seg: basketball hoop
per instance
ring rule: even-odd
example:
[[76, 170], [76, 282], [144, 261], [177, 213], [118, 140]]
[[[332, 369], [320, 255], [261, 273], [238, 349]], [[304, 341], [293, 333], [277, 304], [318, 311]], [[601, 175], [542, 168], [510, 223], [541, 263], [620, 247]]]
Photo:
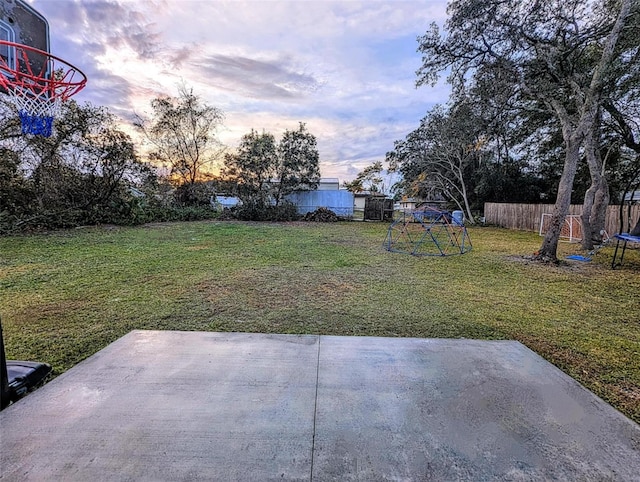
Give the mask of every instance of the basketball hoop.
[[52, 132], [54, 118], [59, 112], [62, 103], [85, 87], [87, 79], [84, 73], [74, 66], [59, 58], [46, 52], [33, 47], [12, 42], [0, 40], [0, 87], [18, 109], [23, 134], [41, 135], [48, 138]]

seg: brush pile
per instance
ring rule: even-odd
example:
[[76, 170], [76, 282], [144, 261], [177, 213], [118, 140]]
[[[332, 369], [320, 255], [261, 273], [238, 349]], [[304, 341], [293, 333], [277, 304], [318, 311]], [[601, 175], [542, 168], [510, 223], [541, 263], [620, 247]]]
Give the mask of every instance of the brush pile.
[[322, 207], [312, 212], [307, 213], [304, 217], [304, 221], [317, 222], [335, 222], [339, 221], [338, 216], [332, 211], [326, 208]]

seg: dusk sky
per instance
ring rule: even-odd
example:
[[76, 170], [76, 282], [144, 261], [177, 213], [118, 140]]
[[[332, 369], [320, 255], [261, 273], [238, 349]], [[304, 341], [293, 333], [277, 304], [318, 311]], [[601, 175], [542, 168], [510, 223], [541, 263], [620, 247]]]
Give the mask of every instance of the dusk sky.
[[52, 53], [81, 68], [89, 78], [88, 85], [75, 99], [105, 106], [130, 125], [134, 113], [144, 115], [150, 113], [150, 101], [159, 94], [177, 95], [179, 83], [184, 83], [206, 102], [223, 110], [227, 118], [220, 138], [232, 149], [250, 129], [271, 131], [278, 138], [287, 129], [295, 130], [302, 121], [318, 141], [322, 176], [351, 180], [362, 169], [377, 160], [383, 160], [395, 140], [404, 138], [435, 103], [446, 102], [449, 90], [443, 80], [439, 86], [415, 88], [416, 70], [421, 64], [416, 38], [424, 33], [431, 22], [444, 23], [446, 0], [402, 1], [323, 1], [111, 0], [31, 0], [32, 5], [49, 20]]

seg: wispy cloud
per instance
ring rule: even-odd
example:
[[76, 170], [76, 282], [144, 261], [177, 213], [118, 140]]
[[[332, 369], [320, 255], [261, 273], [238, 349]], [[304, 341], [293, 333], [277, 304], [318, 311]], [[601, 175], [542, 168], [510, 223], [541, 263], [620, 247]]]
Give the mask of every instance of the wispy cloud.
[[416, 38], [423, 33], [432, 21], [444, 21], [446, 0], [303, 1], [91, 0], [32, 0], [33, 6], [47, 17], [50, 25], [52, 52], [83, 68], [89, 79], [88, 86], [77, 99], [107, 106], [126, 121], [147, 110], [154, 95], [177, 95], [177, 84], [187, 84], [207, 102], [227, 112], [227, 128], [223, 134], [225, 141], [233, 146], [251, 128], [268, 130], [277, 135], [303, 121], [318, 139], [322, 175], [350, 179], [369, 163], [383, 158], [394, 142], [412, 130], [433, 103], [445, 101], [449, 90], [443, 84], [434, 89], [415, 89], [415, 71], [420, 64]]
[[267, 61], [238, 56], [234, 56], [218, 54], [211, 54], [191, 64], [205, 76], [214, 87], [233, 92], [245, 97], [279, 100], [284, 100], [301, 96], [319, 89], [321, 84], [310, 74], [297, 71], [285, 60], [279, 59], [271, 61]]

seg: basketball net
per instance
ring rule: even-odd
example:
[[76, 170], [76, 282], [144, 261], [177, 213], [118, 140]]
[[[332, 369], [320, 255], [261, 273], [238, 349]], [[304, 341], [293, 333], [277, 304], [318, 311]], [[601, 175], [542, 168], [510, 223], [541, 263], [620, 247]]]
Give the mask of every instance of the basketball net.
[[12, 103], [16, 106], [21, 124], [21, 130], [22, 134], [29, 134], [47, 137], [51, 136], [53, 129], [53, 122], [55, 117], [59, 114], [61, 107], [61, 102], [59, 98], [55, 97], [52, 99], [45, 95], [41, 92], [39, 96], [34, 96], [30, 93], [23, 93], [17, 94], [18, 90], [9, 90], [9, 96]]

